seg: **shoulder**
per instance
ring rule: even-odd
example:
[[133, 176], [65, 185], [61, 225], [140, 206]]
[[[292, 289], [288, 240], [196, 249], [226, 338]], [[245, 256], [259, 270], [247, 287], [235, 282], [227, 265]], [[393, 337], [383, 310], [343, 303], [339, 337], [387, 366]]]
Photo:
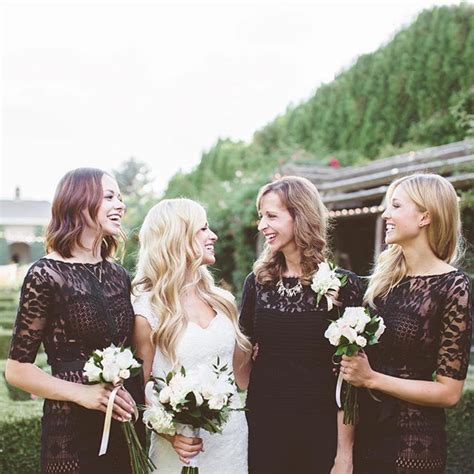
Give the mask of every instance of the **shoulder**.
[[128, 271], [120, 264], [116, 262], [113, 260], [107, 259], [106, 261], [107, 263], [113, 271], [120, 275], [124, 278], [128, 280], [130, 279]]
[[151, 297], [152, 295], [150, 291], [146, 291], [139, 294], [132, 299], [132, 304], [135, 314], [143, 317], [149, 322], [150, 326], [153, 330], [157, 329], [159, 320], [152, 307], [151, 302]]
[[50, 279], [48, 278], [52, 272], [58, 272], [61, 262], [46, 258], [44, 257], [31, 264], [26, 274], [25, 280], [35, 280], [46, 283]]
[[244, 288], [251, 288], [255, 286], [256, 281], [256, 277], [254, 273], [252, 272], [250, 272], [246, 277], [244, 281]]
[[456, 270], [451, 272], [450, 272], [443, 276], [443, 279], [445, 283], [444, 286], [448, 294], [452, 295], [455, 294], [461, 296], [470, 295], [471, 289], [471, 280], [468, 274], [461, 270]]
[[235, 298], [233, 294], [229, 291], [215, 285], [214, 290], [217, 294], [225, 299], [230, 301], [235, 302]]
[[339, 267], [336, 268], [336, 273], [342, 277], [344, 277], [345, 276], [347, 280], [347, 284], [352, 285], [356, 285], [362, 287], [363, 285], [363, 278], [359, 276], [353, 272]]

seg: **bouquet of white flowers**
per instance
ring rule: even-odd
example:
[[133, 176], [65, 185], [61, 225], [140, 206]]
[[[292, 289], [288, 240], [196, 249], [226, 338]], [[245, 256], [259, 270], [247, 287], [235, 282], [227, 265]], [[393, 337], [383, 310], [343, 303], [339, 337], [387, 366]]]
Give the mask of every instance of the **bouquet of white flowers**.
[[[338, 347], [334, 355], [338, 356], [344, 355], [353, 356], [368, 345], [376, 344], [386, 328], [383, 319], [378, 316], [371, 316], [366, 308], [360, 307], [347, 307], [341, 317], [335, 321], [332, 321], [325, 333], [325, 336], [333, 346]], [[356, 424], [358, 413], [357, 389], [348, 383], [343, 402], [344, 418], [344, 424]], [[343, 379], [341, 373], [339, 373], [336, 389], [336, 401], [339, 407], [341, 407], [341, 402], [340, 398]]]
[[[112, 345], [103, 350], [98, 350], [94, 351], [84, 367], [84, 374], [90, 384], [101, 383], [109, 383], [115, 386], [109, 397], [106, 413], [99, 455], [100, 456], [106, 453], [108, 445], [114, 400], [118, 390], [122, 387], [125, 380], [138, 374], [141, 369], [141, 364], [134, 358], [131, 350], [123, 347], [117, 347]], [[142, 474], [150, 470], [155, 469], [155, 467], [144, 451], [137, 436], [134, 426], [131, 422], [124, 422], [121, 426], [129, 448], [130, 457], [132, 472], [136, 474]], [[134, 418], [138, 418], [137, 410]]]
[[[163, 378], [157, 378], [147, 384], [146, 389], [147, 406], [144, 412], [143, 419], [146, 426], [155, 432], [172, 435], [179, 434], [190, 437], [197, 437], [201, 428], [211, 433], [217, 433], [221, 432], [232, 410], [240, 410], [236, 405], [236, 386], [231, 372], [226, 365], [221, 365], [218, 357], [217, 362], [211, 366], [201, 365], [194, 370], [187, 372], [184, 367], [177, 371], [170, 372]], [[191, 458], [189, 466], [183, 466], [181, 473], [198, 474], [198, 456]]]
[[330, 312], [333, 308], [336, 292], [347, 283], [347, 275], [343, 275], [339, 276], [336, 271], [336, 266], [332, 263], [326, 260], [318, 264], [318, 269], [312, 279], [311, 288], [317, 295], [316, 305], [318, 306], [323, 296], [327, 299], [328, 309]]

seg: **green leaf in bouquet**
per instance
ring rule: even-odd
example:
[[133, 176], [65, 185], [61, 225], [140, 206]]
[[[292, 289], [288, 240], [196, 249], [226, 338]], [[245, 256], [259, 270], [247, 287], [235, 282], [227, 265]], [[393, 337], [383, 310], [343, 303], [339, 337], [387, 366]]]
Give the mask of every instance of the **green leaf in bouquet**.
[[164, 382], [168, 385], [172, 378], [173, 378], [174, 374], [173, 372], [169, 372], [166, 376], [166, 381]]
[[358, 352], [359, 352], [360, 348], [357, 344], [349, 344], [347, 347], [346, 355], [351, 356], [352, 356]]
[[347, 345], [339, 345], [335, 353], [336, 356], [338, 356], [342, 355], [347, 354]]
[[185, 378], [186, 374], [186, 371], [184, 367], [185, 366], [181, 366], [180, 373], [181, 371], [181, 376], [182, 374]]
[[342, 275], [340, 279], [341, 287], [342, 287], [346, 285], [348, 280], [348, 276], [344, 274], [345, 275]]
[[318, 306], [320, 302], [323, 295], [319, 293], [317, 295], [317, 304]]

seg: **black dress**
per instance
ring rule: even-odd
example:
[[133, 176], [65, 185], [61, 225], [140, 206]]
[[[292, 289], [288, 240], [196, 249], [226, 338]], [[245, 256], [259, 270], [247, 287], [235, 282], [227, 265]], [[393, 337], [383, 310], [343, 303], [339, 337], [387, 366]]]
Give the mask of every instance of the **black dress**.
[[[375, 299], [376, 313], [383, 317], [387, 328], [379, 343], [367, 351], [372, 368], [379, 372], [400, 378], [431, 381], [436, 374], [462, 381], [466, 376], [468, 366], [471, 334], [471, 310], [469, 277], [460, 271], [453, 271], [442, 275], [406, 277], [384, 298]], [[366, 391], [360, 390], [360, 421], [356, 429], [355, 448], [355, 473], [361, 474], [390, 473], [407, 474], [444, 472], [446, 454], [445, 417], [443, 409], [418, 405], [376, 393], [381, 402], [374, 401]]]
[[[259, 351], [252, 369], [246, 404], [249, 427], [249, 470], [250, 474], [329, 473], [335, 457], [337, 438], [337, 407], [335, 401], [336, 378], [332, 358], [335, 349], [323, 335], [330, 321], [338, 318], [338, 309], [334, 308], [329, 312], [325, 298], [316, 307], [316, 295], [309, 286], [303, 286], [303, 293], [291, 297], [279, 296], [274, 285], [263, 286], [256, 281], [254, 274], [250, 274], [245, 281], [240, 322], [245, 334], [250, 337], [253, 344], [258, 343]], [[344, 271], [348, 276], [348, 283], [340, 290], [339, 299], [343, 305], [340, 312], [347, 306], [360, 306], [362, 298], [361, 284], [354, 274]], [[283, 278], [284, 285], [290, 289], [297, 283], [296, 278]]]
[[[108, 261], [96, 264], [69, 263], [43, 258], [34, 263], [28, 272], [23, 284], [9, 357], [20, 362], [34, 362], [39, 346], [43, 342], [54, 377], [83, 384], [82, 370], [84, 363], [95, 349], [102, 349], [112, 344], [130, 346], [134, 320], [134, 314], [130, 301], [130, 280], [124, 268]], [[50, 474], [57, 473], [131, 473], [127, 446], [119, 423], [113, 420], [107, 455], [98, 456], [105, 413], [86, 409], [72, 402], [45, 399], [43, 411], [41, 445], [41, 472]], [[143, 379], [137, 376], [127, 381], [126, 387], [138, 403], [143, 403]], [[143, 439], [144, 433], [143, 425], [136, 423], [136, 430]]]

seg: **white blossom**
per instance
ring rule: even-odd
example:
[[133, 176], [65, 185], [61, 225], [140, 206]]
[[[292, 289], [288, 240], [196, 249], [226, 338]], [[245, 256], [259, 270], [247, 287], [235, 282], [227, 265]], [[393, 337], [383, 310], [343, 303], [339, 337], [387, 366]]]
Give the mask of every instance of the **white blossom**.
[[355, 343], [360, 347], [365, 347], [367, 343], [367, 339], [365, 337], [361, 336], [357, 336], [355, 340]]
[[380, 316], [378, 319], [379, 325], [374, 335], [375, 339], [378, 341], [380, 337], [384, 332], [386, 327], [382, 318]]
[[324, 334], [324, 336], [328, 339], [329, 339], [330, 344], [334, 345], [335, 346], [339, 345], [341, 335], [341, 331], [339, 327], [336, 323], [337, 322], [332, 322], [327, 329]]
[[88, 361], [84, 366], [84, 373], [87, 378], [89, 382], [96, 382], [100, 381], [100, 375], [102, 371], [100, 367], [96, 366], [94, 362]]

